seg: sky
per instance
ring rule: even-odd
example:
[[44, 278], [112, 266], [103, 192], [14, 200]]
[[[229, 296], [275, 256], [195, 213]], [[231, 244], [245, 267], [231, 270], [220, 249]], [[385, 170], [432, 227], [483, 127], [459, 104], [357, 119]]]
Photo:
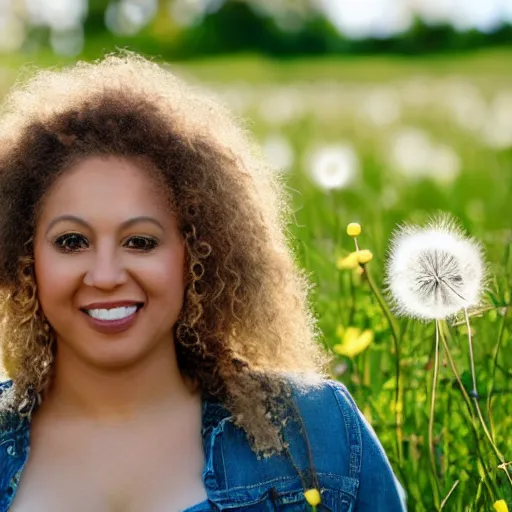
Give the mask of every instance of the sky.
[[331, 20], [339, 30], [349, 36], [357, 38], [372, 35], [384, 37], [388, 35], [406, 30], [410, 25], [415, 14], [420, 16], [427, 22], [450, 22], [456, 29], [463, 30], [475, 28], [484, 32], [491, 31], [504, 22], [512, 23], [512, 0], [320, 0], [324, 8]]

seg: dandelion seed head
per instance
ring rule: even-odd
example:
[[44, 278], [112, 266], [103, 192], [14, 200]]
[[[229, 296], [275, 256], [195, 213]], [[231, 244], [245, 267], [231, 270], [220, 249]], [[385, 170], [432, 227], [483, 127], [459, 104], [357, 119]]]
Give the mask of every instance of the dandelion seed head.
[[485, 277], [485, 269], [481, 245], [473, 239], [466, 236], [454, 220], [446, 216], [433, 220], [424, 228], [413, 226], [401, 226], [393, 236], [387, 266], [386, 284], [397, 314], [427, 320], [449, 318], [465, 308], [470, 308], [479, 304]]

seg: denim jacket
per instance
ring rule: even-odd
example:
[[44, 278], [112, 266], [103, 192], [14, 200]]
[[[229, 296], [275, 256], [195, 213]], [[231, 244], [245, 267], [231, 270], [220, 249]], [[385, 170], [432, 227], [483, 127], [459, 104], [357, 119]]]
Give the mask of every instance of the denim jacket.
[[[404, 493], [374, 432], [357, 407], [344, 385], [336, 381], [324, 379], [320, 385], [312, 385], [305, 390], [298, 386], [292, 386], [292, 394], [310, 443], [312, 460], [321, 496], [321, 504], [317, 506], [317, 512], [402, 512], [406, 510]], [[284, 434], [289, 446], [289, 456], [280, 454], [265, 458], [257, 456], [252, 450], [242, 429], [235, 426], [229, 413], [221, 404], [203, 400], [202, 435], [205, 458], [205, 466], [202, 476], [208, 499], [182, 512], [207, 512], [218, 511], [241, 512], [299, 512], [312, 510], [304, 496], [304, 486], [297, 469], [310, 478], [308, 450], [298, 421], [286, 422]], [[30, 426], [27, 419], [11, 418], [0, 423], [0, 512], [7, 512], [15, 495], [29, 453], [30, 439]], [[0, 395], [12, 386], [12, 380], [0, 384]]]

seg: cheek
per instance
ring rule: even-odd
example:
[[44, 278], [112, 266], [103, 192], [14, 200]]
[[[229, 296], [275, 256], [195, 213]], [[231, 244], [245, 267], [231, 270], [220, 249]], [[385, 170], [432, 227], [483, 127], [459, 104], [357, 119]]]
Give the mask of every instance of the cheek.
[[185, 285], [186, 278], [184, 268], [184, 251], [180, 250], [162, 254], [149, 263], [144, 270], [140, 272], [139, 277], [145, 281], [148, 293], [157, 296], [164, 297], [168, 300], [172, 298], [173, 302], [182, 301]]
[[77, 276], [76, 270], [74, 266], [62, 261], [57, 255], [53, 254], [50, 248], [43, 247], [35, 250], [35, 263], [34, 267], [37, 286], [37, 295], [42, 307], [45, 312], [52, 309], [52, 305], [66, 302], [71, 306], [73, 290], [76, 286]]

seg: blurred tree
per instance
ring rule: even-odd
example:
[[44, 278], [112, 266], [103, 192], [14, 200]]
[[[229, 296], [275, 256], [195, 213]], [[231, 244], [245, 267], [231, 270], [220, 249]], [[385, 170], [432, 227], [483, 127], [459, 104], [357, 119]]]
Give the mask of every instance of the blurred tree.
[[107, 1], [103, 0], [88, 0], [89, 5], [88, 9], [88, 13], [84, 22], [84, 31], [86, 35], [86, 38], [101, 34], [105, 34], [108, 30], [105, 23], [105, 14]]
[[[320, 7], [321, 3], [317, 0], [155, 0], [148, 12], [150, 17], [132, 31], [112, 33], [113, 27], [106, 22], [106, 10], [115, 6], [118, 13], [145, 8], [150, 4], [149, 0], [88, 0], [88, 9], [84, 21], [85, 46], [82, 55], [89, 57], [115, 46], [124, 46], [149, 54], [158, 54], [165, 58], [190, 58], [195, 56], [243, 52], [258, 52], [281, 57], [309, 54], [341, 53], [347, 54], [395, 53], [409, 55], [416, 55], [444, 51], [460, 51], [495, 45], [510, 45], [512, 41], [512, 25], [504, 25], [491, 33], [482, 34], [476, 30], [458, 32], [449, 24], [430, 25], [418, 17], [407, 32], [384, 38], [371, 37], [364, 39], [352, 40], [339, 33]], [[34, 51], [49, 46], [50, 32], [47, 26], [35, 23], [27, 17], [27, 35], [21, 51]]]

